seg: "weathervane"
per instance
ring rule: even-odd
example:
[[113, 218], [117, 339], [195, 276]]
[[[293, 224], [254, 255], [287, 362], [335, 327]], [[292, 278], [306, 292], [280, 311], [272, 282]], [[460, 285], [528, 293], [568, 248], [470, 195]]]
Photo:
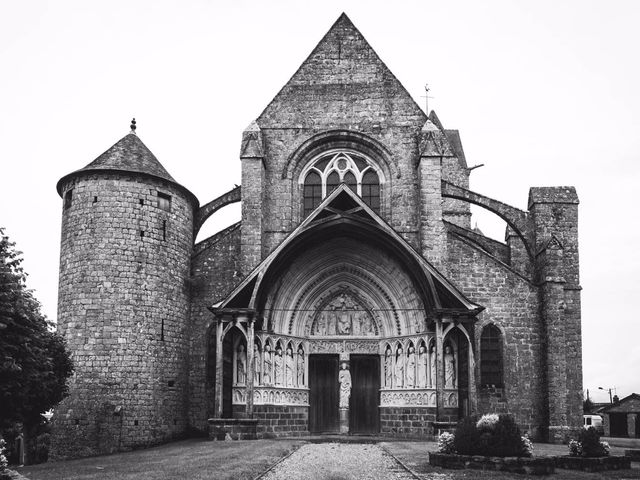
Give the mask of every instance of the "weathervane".
[[421, 97], [424, 98], [425, 98], [426, 114], [429, 115], [429, 109], [428, 102], [429, 98], [434, 98], [430, 96], [429, 95], [430, 89], [427, 83], [424, 87], [425, 89], [425, 95]]

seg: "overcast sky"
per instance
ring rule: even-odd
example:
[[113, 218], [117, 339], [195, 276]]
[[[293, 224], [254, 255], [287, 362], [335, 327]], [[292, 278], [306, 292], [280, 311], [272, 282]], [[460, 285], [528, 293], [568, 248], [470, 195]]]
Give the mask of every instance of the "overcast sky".
[[[598, 402], [609, 398], [599, 387], [616, 387], [620, 398], [640, 389], [640, 319], [633, 302], [640, 297], [640, 266], [637, 191], [640, 174], [640, 2], [634, 1], [343, 1], [301, 2], [269, 1], [0, 1], [0, 225], [24, 253], [29, 287], [35, 289], [49, 319], [56, 317], [61, 205], [54, 186], [60, 177], [89, 163], [128, 132], [131, 117], [137, 117], [139, 136], [173, 176], [205, 203], [240, 183], [240, 133], [257, 117], [344, 10], [397, 77], [424, 109], [424, 83], [431, 85], [429, 108], [435, 109], [446, 128], [459, 128], [469, 165], [486, 164], [471, 174], [471, 189], [525, 210], [529, 186], [575, 185], [580, 198], [580, 242], [582, 295], [584, 386]], [[226, 207], [205, 226], [207, 235], [239, 219], [239, 206]], [[504, 225], [489, 214], [476, 217], [480, 229], [502, 240]]]

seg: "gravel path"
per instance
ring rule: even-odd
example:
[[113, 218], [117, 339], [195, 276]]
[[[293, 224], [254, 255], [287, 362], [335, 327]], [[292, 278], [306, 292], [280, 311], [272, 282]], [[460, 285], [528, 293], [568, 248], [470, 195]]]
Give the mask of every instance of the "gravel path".
[[320, 443], [304, 445], [262, 478], [266, 480], [287, 480], [302, 479], [325, 480], [411, 480], [415, 478], [406, 471], [389, 455], [379, 445], [371, 444]]

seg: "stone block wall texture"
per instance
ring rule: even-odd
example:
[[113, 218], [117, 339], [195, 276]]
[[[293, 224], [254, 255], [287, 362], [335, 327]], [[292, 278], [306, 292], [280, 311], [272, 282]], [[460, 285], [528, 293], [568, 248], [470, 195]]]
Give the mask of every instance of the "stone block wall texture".
[[[190, 315], [189, 350], [190, 365], [189, 374], [189, 419], [191, 428], [206, 433], [208, 418], [212, 417], [214, 412], [215, 362], [215, 330], [210, 328], [213, 320], [213, 315], [207, 308], [222, 299], [242, 279], [241, 242], [241, 225], [238, 223], [197, 244], [191, 263], [191, 291], [192, 299]], [[207, 246], [201, 250], [199, 246]]]
[[542, 320], [539, 315], [538, 289], [530, 282], [471, 243], [449, 234], [448, 249], [448, 267], [451, 280], [468, 298], [487, 308], [478, 317], [474, 333], [476, 357], [475, 378], [480, 383], [480, 337], [482, 328], [492, 322], [503, 332], [504, 350], [503, 354], [505, 387], [498, 397], [498, 392], [478, 391], [478, 413], [490, 413], [496, 407], [514, 414], [522, 429], [541, 436], [545, 426], [546, 390], [546, 380], [541, 359], [544, 339]]
[[284, 436], [296, 436], [309, 435], [309, 422], [308, 407], [301, 406], [254, 405], [254, 419], [258, 419], [257, 432], [258, 438], [270, 438]]
[[[188, 347], [187, 324], [189, 305], [187, 282], [192, 245], [193, 207], [181, 189], [168, 182], [132, 174], [102, 173], [98, 175], [86, 173], [62, 185], [63, 196], [71, 190], [71, 206], [63, 209], [58, 316], [59, 330], [69, 345], [76, 370], [70, 384], [70, 395], [57, 409], [54, 418], [52, 458], [93, 455], [162, 442], [183, 435], [187, 429], [187, 355]], [[158, 191], [172, 197], [169, 212], [159, 207]]]
[[[431, 407], [380, 407], [380, 433], [394, 437], [414, 438], [417, 437], [430, 437], [435, 434], [433, 424], [436, 420], [436, 409]], [[454, 423], [457, 420], [457, 415], [455, 415]]]

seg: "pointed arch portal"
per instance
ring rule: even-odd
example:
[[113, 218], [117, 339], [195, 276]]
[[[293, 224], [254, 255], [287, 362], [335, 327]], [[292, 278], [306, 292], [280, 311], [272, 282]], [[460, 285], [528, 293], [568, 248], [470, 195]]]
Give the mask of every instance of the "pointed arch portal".
[[[234, 382], [232, 397], [235, 407], [250, 417], [266, 405], [308, 409], [306, 430], [376, 432], [381, 424], [378, 409], [416, 407], [433, 410], [435, 418], [458, 413], [458, 385], [451, 382], [445, 362], [465, 351], [465, 366], [471, 344], [467, 336], [460, 335], [453, 351], [444, 351], [447, 325], [472, 323], [482, 307], [469, 301], [444, 277], [395, 232], [343, 182], [221, 303], [211, 308], [223, 335], [233, 325], [246, 334], [246, 345], [255, 345], [255, 349], [234, 349], [234, 372], [245, 363], [244, 354], [254, 352], [247, 364], [246, 382]], [[228, 396], [218, 393], [220, 402]]]

